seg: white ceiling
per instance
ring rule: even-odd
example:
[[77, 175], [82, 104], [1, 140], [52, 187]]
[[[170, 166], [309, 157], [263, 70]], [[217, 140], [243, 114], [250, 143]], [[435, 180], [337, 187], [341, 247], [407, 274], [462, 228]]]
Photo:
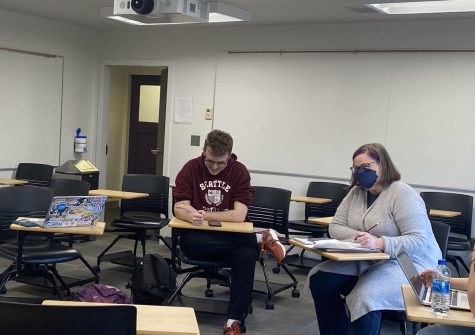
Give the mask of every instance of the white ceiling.
[[[386, 20], [429, 19], [452, 18], [475, 18], [475, 14], [440, 14], [409, 16], [405, 15], [399, 16], [390, 16], [377, 13], [370, 10], [364, 6], [365, 2], [372, 2], [369, 0], [222, 0], [227, 4], [250, 11], [251, 15], [251, 23], [226, 23], [230, 24], [284, 24], [330, 22], [369, 21]], [[100, 7], [113, 7], [113, 0], [0, 0], [0, 9], [22, 13], [80, 25], [98, 29], [121, 28], [131, 27], [131, 26], [100, 17]]]

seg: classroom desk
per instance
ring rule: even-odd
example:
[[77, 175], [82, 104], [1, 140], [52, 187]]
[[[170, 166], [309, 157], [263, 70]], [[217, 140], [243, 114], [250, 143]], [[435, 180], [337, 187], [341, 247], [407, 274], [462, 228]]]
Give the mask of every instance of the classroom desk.
[[323, 204], [327, 203], [332, 202], [332, 199], [325, 198], [311, 197], [295, 195], [292, 195], [291, 197], [291, 201], [298, 202], [308, 203], [317, 204]]
[[94, 189], [96, 190], [91, 190], [89, 191], [89, 195], [94, 196], [107, 196], [113, 198], [124, 199], [128, 200], [130, 199], [134, 199], [148, 197], [149, 195], [148, 193], [144, 193], [130, 192], [116, 190], [98, 189]]
[[437, 217], [448, 218], [456, 217], [461, 215], [461, 212], [455, 211], [448, 211], [444, 210], [430, 209], [429, 214], [431, 216]]
[[[134, 305], [137, 309], [137, 330], [136, 334], [145, 335], [198, 335], [200, 334], [194, 310], [192, 308], [184, 307], [178, 307], [147, 305]], [[69, 301], [46, 300], [41, 304], [46, 305], [66, 306], [79, 305], [111, 305], [109, 304], [89, 303], [85, 302]]]
[[195, 225], [186, 221], [181, 220], [175, 217], [169, 222], [168, 226], [172, 228], [192, 229], [199, 230], [205, 230], [226, 232], [249, 233], [253, 233], [253, 226], [252, 222], [244, 222], [240, 223], [232, 222], [221, 222], [222, 227], [213, 227], [209, 226], [207, 221], [204, 221], [202, 225]]
[[464, 311], [451, 309], [447, 317], [438, 317], [432, 314], [430, 307], [421, 305], [410, 285], [406, 284], [401, 286], [406, 312], [407, 319], [410, 321], [428, 323], [435, 323], [471, 327], [475, 327], [475, 316], [469, 311]]
[[5, 178], [0, 178], [0, 185], [7, 185], [11, 186], [16, 185], [21, 185], [28, 184], [28, 181], [26, 180], [11, 179]]
[[336, 261], [352, 261], [375, 260], [386, 260], [390, 259], [389, 255], [385, 253], [381, 252], [361, 253], [348, 253], [326, 252], [316, 248], [309, 247], [309, 246], [299, 242], [296, 240], [292, 239], [288, 241], [291, 243], [291, 244], [306, 250], [314, 252], [328, 259]]
[[330, 225], [334, 217], [332, 216], [328, 217], [309, 217], [307, 221], [308, 221], [308, 223], [323, 225]]
[[[17, 238], [18, 242], [19, 258], [20, 256], [20, 251], [23, 247], [24, 242], [27, 234], [32, 232], [35, 233], [55, 233], [72, 234], [89, 235], [98, 236], [103, 235], [105, 227], [105, 222], [96, 222], [96, 225], [75, 227], [49, 227], [45, 228], [37, 226], [35, 227], [26, 227], [15, 224], [10, 224], [10, 229], [19, 233]], [[65, 282], [68, 288], [80, 285], [93, 281], [98, 281], [98, 274], [84, 258], [80, 258], [84, 265], [92, 272], [93, 277], [82, 279], [80, 279], [62, 276], [62, 278]], [[35, 284], [35, 282], [26, 280], [25, 283]], [[30, 219], [26, 218], [20, 217], [17, 219]]]
[[[98, 236], [103, 235], [105, 227], [105, 222], [96, 222], [96, 224], [91, 226], [71, 227], [50, 227], [46, 228], [35, 226], [37, 227], [27, 227], [21, 226], [17, 224], [11, 224], [10, 227], [11, 230], [26, 232], [49, 233], [57, 233], [72, 234], [89, 235]], [[23, 219], [28, 220], [29, 218], [18, 217], [18, 220]]]

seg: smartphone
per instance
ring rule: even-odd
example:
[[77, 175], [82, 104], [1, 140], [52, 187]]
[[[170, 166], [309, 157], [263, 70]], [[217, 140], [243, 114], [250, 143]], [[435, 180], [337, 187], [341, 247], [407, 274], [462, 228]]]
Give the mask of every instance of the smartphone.
[[210, 220], [209, 222], [208, 220], [208, 225], [212, 227], [220, 227], [222, 226], [220, 221], [216, 220]]

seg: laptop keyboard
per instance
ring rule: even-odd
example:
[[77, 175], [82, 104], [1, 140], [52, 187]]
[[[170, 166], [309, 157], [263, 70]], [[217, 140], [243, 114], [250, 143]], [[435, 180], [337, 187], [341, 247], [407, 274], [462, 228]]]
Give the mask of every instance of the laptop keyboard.
[[457, 290], [451, 290], [450, 303], [450, 305], [454, 306], [458, 306], [458, 295], [459, 291]]

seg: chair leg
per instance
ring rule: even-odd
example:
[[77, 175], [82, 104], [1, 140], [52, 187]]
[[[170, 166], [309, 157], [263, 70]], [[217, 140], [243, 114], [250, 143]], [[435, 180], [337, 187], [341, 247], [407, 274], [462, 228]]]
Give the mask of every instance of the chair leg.
[[119, 235], [113, 240], [114, 241], [110, 244], [98, 255], [96, 264], [98, 268], [100, 265], [100, 263], [103, 256], [117, 243], [120, 239], [124, 237], [124, 236]]
[[4, 294], [6, 290], [5, 289], [6, 283], [10, 280], [12, 276], [16, 276], [17, 274], [16, 267], [16, 263], [12, 263], [12, 264], [8, 266], [6, 270], [1, 274], [0, 279], [0, 294]]
[[400, 330], [402, 335], [407, 335], [407, 321], [401, 321], [400, 324]]
[[170, 243], [166, 240], [166, 238], [160, 235], [157, 235], [157, 238], [162, 241], [167, 248], [171, 251], [172, 251], [172, 247]]
[[80, 259], [83, 263], [89, 270], [93, 275], [95, 279], [94, 281], [97, 285], [99, 282], [99, 276], [98, 274], [91, 265], [87, 262], [85, 258], [84, 258], [81, 254]]
[[271, 301], [273, 293], [270, 283], [267, 271], [267, 269], [265, 261], [262, 256], [261, 258], [260, 256], [259, 262], [263, 271], [265, 282], [267, 289], [267, 294], [266, 309], [273, 309], [274, 307]]
[[[62, 287], [64, 288], [67, 293], [68, 296], [72, 295], [71, 294], [71, 292], [69, 288], [62, 278], [59, 274], [57, 270], [54, 266], [50, 266], [52, 267], [47, 267], [49, 271], [53, 274], [53, 276], [52, 281], [50, 278], [50, 281], [55, 282], [54, 278], [55, 278], [60, 282]], [[58, 290], [57, 286], [56, 285], [55, 289]]]
[[55, 279], [53, 275], [48, 271], [46, 271], [46, 277], [51, 283], [53, 287], [53, 294], [56, 294], [60, 300], [64, 300], [64, 296], [62, 295], [61, 291], [58, 287]]
[[182, 282], [175, 290], [163, 303], [164, 306], [167, 306], [171, 304], [178, 295], [179, 295], [186, 284], [187, 283], [193, 278], [192, 273], [188, 273], [185, 277]]

